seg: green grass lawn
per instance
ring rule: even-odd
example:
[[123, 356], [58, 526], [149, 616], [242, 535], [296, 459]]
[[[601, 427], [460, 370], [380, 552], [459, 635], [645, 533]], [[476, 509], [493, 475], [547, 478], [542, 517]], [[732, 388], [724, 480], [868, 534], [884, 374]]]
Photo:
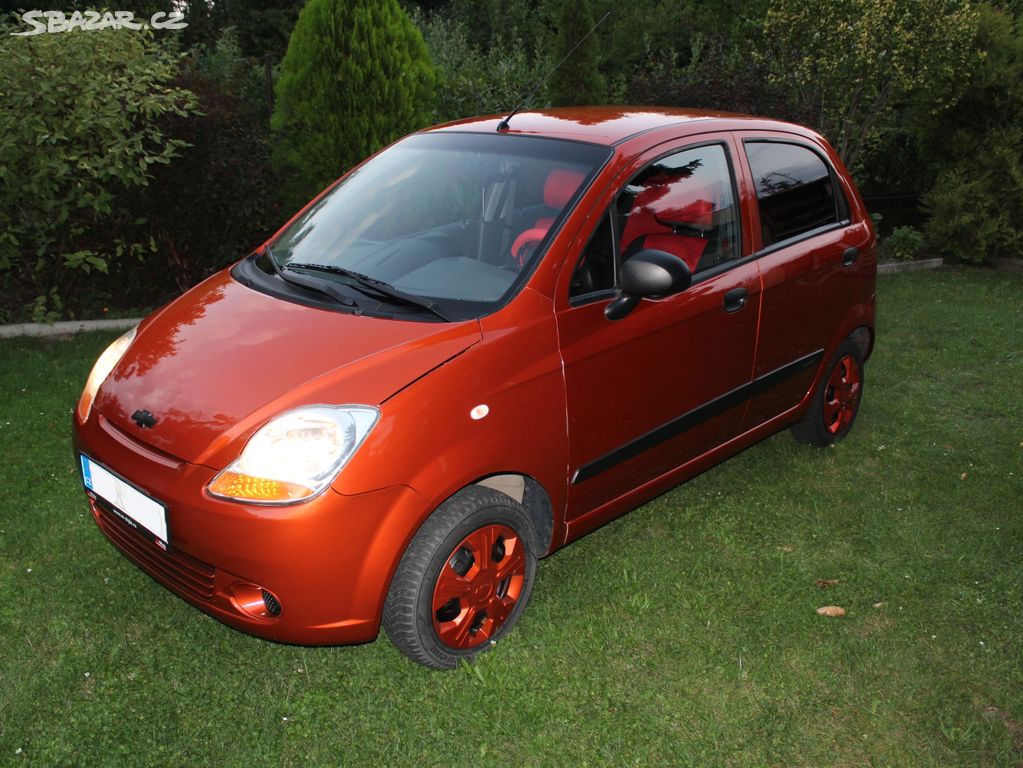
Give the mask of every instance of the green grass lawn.
[[[541, 562], [532, 602], [513, 633], [475, 666], [435, 673], [409, 663], [383, 639], [358, 647], [302, 648], [271, 644], [228, 629], [171, 595], [116, 552], [89, 518], [68, 441], [71, 411], [93, 360], [114, 334], [87, 334], [64, 340], [0, 340], [0, 765], [381, 765], [1018, 766], [1023, 758], [1023, 277], [947, 269], [880, 278], [878, 340], [857, 425], [847, 440], [830, 450], [811, 450], [783, 432]], [[845, 607], [845, 618], [823, 618], [814, 609], [831, 603]], [[839, 580], [823, 590], [817, 579]]]

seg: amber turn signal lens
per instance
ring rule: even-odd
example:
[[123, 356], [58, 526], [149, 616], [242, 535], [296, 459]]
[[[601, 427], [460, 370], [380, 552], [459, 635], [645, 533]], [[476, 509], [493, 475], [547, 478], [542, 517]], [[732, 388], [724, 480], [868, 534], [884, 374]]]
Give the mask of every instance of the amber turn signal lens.
[[251, 476], [228, 471], [224, 471], [211, 482], [208, 488], [209, 492], [215, 495], [227, 497], [236, 500], [243, 500], [255, 502], [272, 502], [297, 501], [313, 495], [314, 491], [304, 486], [288, 482]]
[[211, 495], [252, 503], [273, 504], [291, 504], [304, 502], [325, 490], [362, 442], [379, 417], [379, 409], [363, 405], [308, 405], [281, 413], [256, 430], [247, 441], [238, 458], [226, 467], [207, 487]]

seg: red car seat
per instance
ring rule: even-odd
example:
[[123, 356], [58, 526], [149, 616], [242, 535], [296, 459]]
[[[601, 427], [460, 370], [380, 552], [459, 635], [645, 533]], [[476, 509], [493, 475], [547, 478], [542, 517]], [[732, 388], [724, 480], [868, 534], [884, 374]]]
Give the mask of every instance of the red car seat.
[[548, 175], [545, 181], [543, 193], [544, 203], [551, 211], [551, 215], [539, 217], [532, 226], [518, 235], [511, 247], [512, 255], [520, 267], [524, 266], [529, 253], [528, 245], [535, 245], [542, 241], [553, 224], [557, 216], [580, 186], [584, 178], [583, 173], [562, 169], [554, 169]]
[[645, 186], [637, 195], [629, 211], [621, 237], [621, 252], [625, 258], [638, 250], [647, 248], [664, 251], [681, 258], [694, 273], [710, 241], [709, 236], [714, 226], [715, 189], [690, 186], [693, 179], [662, 174], [644, 181]]

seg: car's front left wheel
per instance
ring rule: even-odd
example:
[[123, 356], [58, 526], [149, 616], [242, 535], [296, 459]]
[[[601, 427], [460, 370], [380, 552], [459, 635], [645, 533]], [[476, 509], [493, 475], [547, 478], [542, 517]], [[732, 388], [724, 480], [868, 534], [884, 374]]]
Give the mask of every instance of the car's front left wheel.
[[486, 650], [511, 629], [526, 605], [532, 589], [537, 563], [536, 535], [526, 511], [506, 494], [480, 486], [469, 486], [450, 498], [427, 519], [404, 553], [388, 591], [383, 614], [383, 626], [393, 644], [414, 661], [436, 669], [454, 668], [462, 659], [469, 660]]

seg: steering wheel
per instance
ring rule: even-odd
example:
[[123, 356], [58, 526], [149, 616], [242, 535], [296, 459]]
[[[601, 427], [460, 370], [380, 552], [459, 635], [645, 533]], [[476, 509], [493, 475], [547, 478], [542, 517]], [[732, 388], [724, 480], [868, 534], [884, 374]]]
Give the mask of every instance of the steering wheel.
[[526, 261], [547, 234], [547, 228], [531, 228], [521, 233], [516, 239], [512, 245], [511, 250], [512, 255], [518, 264], [520, 268], [525, 266]]

